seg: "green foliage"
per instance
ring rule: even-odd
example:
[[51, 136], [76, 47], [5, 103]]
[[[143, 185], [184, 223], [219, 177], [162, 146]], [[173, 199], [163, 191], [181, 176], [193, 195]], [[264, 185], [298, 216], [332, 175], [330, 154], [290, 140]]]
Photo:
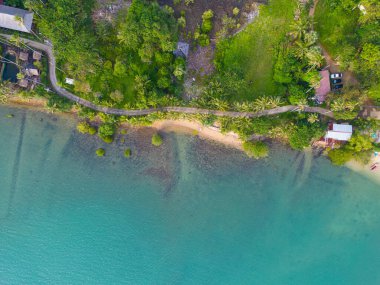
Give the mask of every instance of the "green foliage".
[[346, 147], [347, 149], [351, 150], [356, 153], [362, 152], [364, 151], [371, 150], [373, 147], [372, 142], [369, 136], [365, 136], [357, 133], [355, 133], [351, 138], [348, 143]]
[[304, 149], [306, 147], [310, 146], [311, 141], [316, 138], [322, 136], [323, 132], [321, 126], [314, 124], [312, 125], [299, 125], [295, 126], [292, 132], [290, 133], [289, 138], [289, 143], [291, 147], [295, 149], [300, 150]]
[[[128, 64], [118, 73], [123, 74], [127, 74], [132, 82], [127, 86], [134, 86], [134, 91], [136, 94], [135, 102], [137, 108], [155, 107], [159, 99], [159, 95], [176, 93], [178, 82], [183, 78], [184, 70], [184, 65], [174, 60], [173, 52], [176, 47], [178, 30], [177, 23], [171, 12], [166, 9], [161, 9], [156, 1], [134, 0], [129, 9], [126, 18], [121, 20], [117, 28], [118, 32], [117, 36], [118, 42], [121, 47], [119, 54], [120, 58], [125, 58], [125, 54], [128, 54], [127, 61]], [[171, 76], [175, 73], [175, 77]]]
[[124, 157], [128, 158], [132, 156], [131, 155], [132, 153], [130, 148], [127, 148], [124, 152]]
[[298, 105], [301, 101], [306, 99], [307, 98], [306, 94], [306, 90], [302, 88], [302, 86], [293, 84], [289, 86], [288, 91], [289, 96], [288, 99], [290, 103], [294, 105]]
[[81, 80], [85, 80], [86, 76], [95, 70], [99, 56], [96, 52], [96, 39], [92, 29], [91, 16], [95, 1], [91, 0], [81, 1], [83, 0], [56, 0], [45, 3], [41, 1], [29, 1], [24, 4], [38, 13], [39, 17], [35, 17], [39, 31], [53, 43], [56, 56], [59, 64], [65, 64], [67, 72], [73, 77]]
[[[232, 73], [237, 74], [239, 78], [243, 79], [246, 92], [235, 99], [246, 100], [251, 100], [260, 95], [281, 95], [285, 93], [285, 88], [275, 80], [291, 82], [287, 75], [285, 79], [279, 79], [283, 75], [277, 74], [274, 81], [274, 74], [273, 70], [277, 59], [279, 47], [282, 48], [286, 35], [291, 29], [290, 24], [293, 20], [296, 1], [288, 0], [271, 0], [269, 5], [261, 6], [260, 11], [260, 16], [242, 32], [231, 38], [224, 39], [217, 44], [216, 63], [217, 70], [222, 74]], [[282, 70], [282, 63], [279, 63], [277, 69]], [[284, 55], [283, 60], [287, 57]]]
[[152, 137], [152, 141], [151, 139], [152, 145], [157, 146], [157, 147], [162, 145], [163, 141], [161, 136], [159, 134], [155, 133]]
[[358, 9], [345, 9], [338, 1], [335, 7], [334, 5], [335, 0], [320, 0], [316, 6], [315, 15], [315, 27], [320, 37], [321, 43], [334, 58], [340, 55], [341, 48], [347, 46], [355, 46], [357, 41], [357, 37], [355, 32], [360, 13]]
[[233, 10], [233, 15], [236, 16], [238, 15], [240, 11], [239, 8], [235, 7]]
[[201, 31], [205, 34], [207, 34], [211, 32], [212, 28], [212, 19], [214, 15], [213, 11], [212, 10], [208, 10], [204, 12], [202, 16], [202, 22]]
[[104, 149], [102, 148], [100, 148], [96, 150], [96, 155], [99, 157], [103, 157], [105, 154], [106, 153]]
[[92, 135], [96, 134], [96, 129], [93, 127], [87, 122], [85, 121], [83, 121], [77, 124], [77, 129], [80, 133], [84, 134], [88, 134]]
[[179, 17], [177, 21], [179, 26], [182, 28], [185, 28], [186, 26], [186, 18], [184, 16], [180, 16], [182, 17]]
[[263, 142], [259, 141], [255, 142], [251, 142], [249, 141], [243, 143], [243, 148], [246, 154], [250, 157], [257, 158], [255, 159], [263, 158], [268, 156], [269, 150], [268, 146]]
[[119, 41], [129, 50], [137, 53], [142, 62], [150, 62], [153, 60], [155, 52], [171, 52], [175, 49], [176, 41], [177, 26], [175, 20], [171, 14], [164, 10], [155, 2], [149, 2], [142, 0], [134, 0], [130, 7], [125, 21], [120, 24], [118, 36]]
[[100, 125], [98, 129], [98, 134], [101, 139], [107, 143], [111, 143], [113, 141], [113, 137], [115, 133], [116, 130], [115, 125], [109, 123], [105, 123], [105, 124]]
[[338, 149], [333, 149], [328, 152], [328, 156], [333, 164], [336, 165], [341, 166], [353, 159], [353, 152], [350, 150], [344, 148], [340, 148]]

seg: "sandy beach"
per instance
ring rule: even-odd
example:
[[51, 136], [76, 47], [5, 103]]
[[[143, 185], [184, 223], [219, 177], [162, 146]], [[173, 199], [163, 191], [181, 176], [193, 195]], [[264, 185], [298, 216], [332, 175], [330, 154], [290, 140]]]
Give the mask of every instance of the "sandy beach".
[[226, 134], [222, 134], [219, 128], [213, 127], [206, 127], [195, 121], [183, 120], [160, 120], [153, 123], [152, 127], [160, 131], [164, 131], [169, 132], [171, 131], [176, 132], [182, 132], [190, 134], [195, 134], [202, 138], [203, 138], [219, 142], [224, 144], [238, 149], [242, 149], [242, 142], [237, 134], [230, 132]]
[[[380, 185], [380, 159], [379, 155], [376, 157], [373, 155], [369, 164], [365, 165], [362, 164], [356, 161], [351, 161], [346, 164], [347, 167], [354, 171], [358, 172], [367, 177], [379, 183]], [[374, 171], [369, 170], [374, 163], [378, 163], [377, 169], [373, 170]]]

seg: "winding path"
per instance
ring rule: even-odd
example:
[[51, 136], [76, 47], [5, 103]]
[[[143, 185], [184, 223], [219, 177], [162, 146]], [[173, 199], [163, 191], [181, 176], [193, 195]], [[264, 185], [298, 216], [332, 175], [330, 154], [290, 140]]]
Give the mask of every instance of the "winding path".
[[[304, 107], [301, 109], [300, 107], [291, 105], [279, 107], [259, 112], [240, 112], [228, 111], [212, 110], [187, 107], [165, 107], [135, 110], [118, 109], [97, 105], [87, 100], [81, 98], [71, 93], [58, 85], [56, 74], [56, 62], [52, 47], [49, 45], [34, 41], [24, 38], [20, 38], [24, 43], [38, 50], [42, 51], [47, 55], [49, 63], [49, 77], [52, 88], [57, 94], [81, 105], [97, 111], [112, 115], [125, 116], [142, 116], [157, 112], [170, 112], [192, 114], [201, 114], [231, 117], [242, 117], [251, 118], [272, 115], [293, 111], [300, 111], [312, 113], [317, 113], [332, 118], [334, 117], [333, 113], [329, 110], [318, 107]], [[12, 36], [5, 34], [0, 34], [0, 36], [8, 39]]]

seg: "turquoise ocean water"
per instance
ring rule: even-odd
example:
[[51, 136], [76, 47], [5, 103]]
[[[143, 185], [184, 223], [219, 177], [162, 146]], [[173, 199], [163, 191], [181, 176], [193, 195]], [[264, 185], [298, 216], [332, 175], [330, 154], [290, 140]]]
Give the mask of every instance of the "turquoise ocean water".
[[[274, 144], [270, 159], [258, 161], [248, 159], [241, 152], [187, 135], [165, 134], [163, 147], [158, 149], [150, 145], [150, 130], [134, 131], [125, 136], [125, 141], [106, 146], [96, 139], [77, 134], [74, 120], [69, 117], [57, 117], [36, 112], [0, 107], [0, 284], [261, 284], [301, 285], [380, 284], [380, 187], [367, 179], [344, 168], [333, 167], [325, 158], [292, 151]], [[108, 151], [104, 158], [96, 157], [94, 151], [102, 145]], [[133, 157], [129, 160], [122, 156], [125, 146], [132, 147]], [[7, 113], [13, 113], [15, 118], [6, 118]]]

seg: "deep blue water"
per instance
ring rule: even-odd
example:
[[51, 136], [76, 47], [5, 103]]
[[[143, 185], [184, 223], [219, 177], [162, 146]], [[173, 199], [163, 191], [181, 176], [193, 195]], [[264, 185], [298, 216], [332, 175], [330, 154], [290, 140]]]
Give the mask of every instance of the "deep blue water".
[[[164, 146], [156, 149], [150, 145], [151, 130], [133, 131], [124, 136], [125, 140], [108, 146], [94, 138], [76, 134], [74, 120], [69, 117], [57, 117], [41, 113], [0, 107], [0, 284], [266, 284], [297, 285], [380, 284], [380, 186], [347, 169], [334, 167], [323, 157], [315, 158], [308, 154], [291, 151], [284, 147], [273, 145], [270, 158], [258, 161], [249, 159], [241, 152], [188, 135], [164, 134]], [[108, 152], [104, 158], [96, 157], [95, 150], [102, 145]], [[122, 157], [126, 146], [132, 148], [133, 155], [130, 160]], [[15, 118], [6, 118], [7, 113], [13, 113]]]
[[5, 57], [4, 64], [5, 64], [3, 73], [2, 80], [8, 80], [11, 82], [16, 83], [17, 81], [17, 74], [19, 71], [19, 70], [18, 66], [14, 64], [9, 62], [9, 61], [14, 62], [16, 61], [16, 57], [14, 55], [8, 54]]

